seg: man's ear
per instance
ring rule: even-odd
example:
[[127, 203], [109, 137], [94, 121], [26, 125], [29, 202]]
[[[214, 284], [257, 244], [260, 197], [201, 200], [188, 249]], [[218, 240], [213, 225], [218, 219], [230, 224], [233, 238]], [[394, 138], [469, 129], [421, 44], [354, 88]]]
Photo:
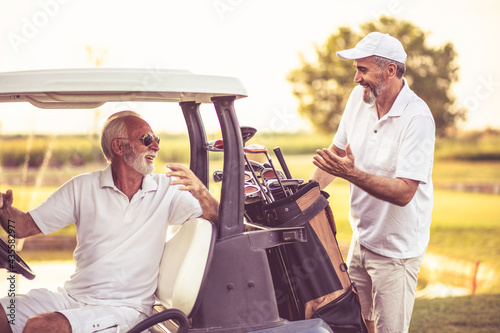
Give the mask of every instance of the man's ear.
[[121, 139], [113, 139], [112, 142], [111, 146], [113, 153], [119, 156], [123, 155], [124, 151], [124, 147], [123, 143]]
[[389, 63], [387, 67], [387, 73], [389, 77], [394, 77], [396, 76], [397, 68], [396, 64], [392, 63]]

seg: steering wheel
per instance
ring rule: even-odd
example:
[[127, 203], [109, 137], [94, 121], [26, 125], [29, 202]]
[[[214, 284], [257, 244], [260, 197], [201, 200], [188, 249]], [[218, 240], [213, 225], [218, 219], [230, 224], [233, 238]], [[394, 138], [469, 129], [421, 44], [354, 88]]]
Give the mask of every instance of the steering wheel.
[[19, 274], [32, 281], [35, 277], [34, 273], [31, 269], [18, 254], [5, 243], [5, 241], [0, 238], [0, 268], [4, 268], [13, 273]]

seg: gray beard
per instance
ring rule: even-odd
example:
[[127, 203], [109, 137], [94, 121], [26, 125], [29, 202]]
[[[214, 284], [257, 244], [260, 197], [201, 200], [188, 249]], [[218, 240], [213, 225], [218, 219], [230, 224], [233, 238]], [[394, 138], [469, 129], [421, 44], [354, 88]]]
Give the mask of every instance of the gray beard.
[[139, 154], [136, 153], [132, 146], [128, 146], [130, 147], [130, 152], [124, 155], [124, 162], [129, 166], [139, 173], [143, 175], [152, 174], [155, 169], [154, 164], [150, 164], [146, 162], [145, 157], [148, 153], [147, 151], [143, 153]]
[[368, 95], [364, 94], [363, 95], [363, 100], [366, 104], [373, 105], [374, 105], [377, 98], [377, 97], [374, 93], [372, 89], [370, 89], [370, 93]]
[[370, 85], [370, 93], [367, 95], [363, 94], [363, 101], [368, 104], [370, 105], [374, 105], [377, 99], [380, 95], [386, 88], [386, 84], [382, 82], [381, 76], [380, 75], [377, 79], [376, 86]]

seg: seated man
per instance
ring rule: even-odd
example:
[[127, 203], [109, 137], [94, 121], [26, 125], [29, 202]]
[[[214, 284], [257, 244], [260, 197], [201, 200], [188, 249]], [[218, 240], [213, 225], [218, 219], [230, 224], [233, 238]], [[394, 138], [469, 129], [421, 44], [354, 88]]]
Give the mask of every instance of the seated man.
[[48, 234], [75, 222], [77, 230], [77, 246], [74, 253], [76, 264], [75, 272], [58, 292], [36, 289], [15, 297], [15, 319], [7, 318], [5, 311], [12, 299], [6, 297], [0, 300], [0, 332], [107, 332], [126, 331], [151, 314], [162, 252], [166, 237], [167, 226], [171, 224], [181, 224], [188, 219], [200, 216], [216, 223], [218, 218], [218, 202], [209, 194], [208, 190], [189, 168], [176, 164], [167, 164], [170, 171], [166, 175], [154, 174], [154, 160], [159, 149], [159, 138], [155, 136], [149, 124], [137, 113], [130, 111], [122, 111], [111, 116], [104, 125], [101, 141], [103, 153], [110, 163], [106, 169], [77, 176], [63, 185], [39, 206], [26, 213], [12, 207], [13, 195], [11, 190], [0, 194], [0, 223], [7, 231], [9, 220], [15, 223], [16, 238], [23, 238], [41, 233]]

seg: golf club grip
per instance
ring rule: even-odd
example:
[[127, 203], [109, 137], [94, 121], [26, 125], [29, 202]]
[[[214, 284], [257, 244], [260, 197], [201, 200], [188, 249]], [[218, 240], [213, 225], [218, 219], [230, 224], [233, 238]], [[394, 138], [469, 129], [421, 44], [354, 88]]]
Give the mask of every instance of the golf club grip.
[[285, 161], [282, 153], [280, 147], [275, 147], [273, 150], [276, 156], [285, 175], [287, 179], [292, 179], [292, 177]]

